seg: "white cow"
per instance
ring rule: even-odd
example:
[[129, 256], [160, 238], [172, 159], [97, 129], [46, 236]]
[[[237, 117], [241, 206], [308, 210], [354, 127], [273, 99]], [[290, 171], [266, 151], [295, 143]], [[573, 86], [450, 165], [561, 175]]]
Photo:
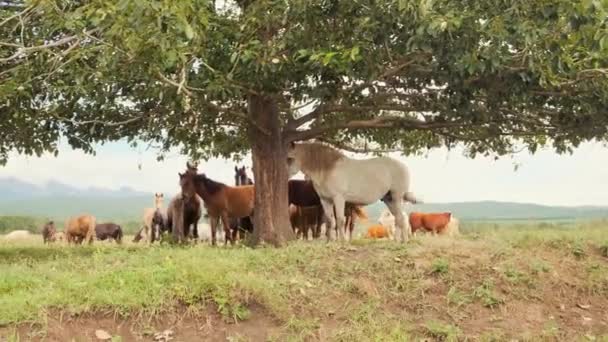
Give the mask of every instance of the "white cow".
[[[395, 223], [395, 219], [390, 210], [384, 209], [379, 217], [378, 221], [382, 226], [386, 227], [389, 233], [389, 238], [394, 240], [395, 236], [396, 227]], [[405, 211], [403, 212], [404, 218], [404, 224], [407, 234], [411, 236], [411, 228], [408, 215]]]

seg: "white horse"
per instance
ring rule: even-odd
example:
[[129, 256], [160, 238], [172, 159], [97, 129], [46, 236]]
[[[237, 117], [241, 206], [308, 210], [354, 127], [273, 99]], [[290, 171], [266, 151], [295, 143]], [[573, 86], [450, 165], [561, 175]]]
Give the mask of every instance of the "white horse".
[[[344, 211], [345, 202], [361, 205], [368, 205], [382, 199], [393, 215], [400, 232], [400, 240], [404, 243], [409, 236], [405, 228], [405, 219], [402, 211], [403, 201], [415, 203], [421, 202], [409, 191], [410, 177], [408, 169], [403, 163], [388, 157], [380, 157], [362, 160], [351, 159], [336, 149], [327, 145], [319, 143], [291, 143], [288, 150], [288, 164], [290, 177], [301, 171], [311, 179], [314, 187], [319, 196], [328, 221], [329, 239], [336, 226], [343, 227], [345, 222]], [[338, 235], [340, 239], [344, 239], [343, 229], [338, 229]], [[334, 218], [334, 206], [337, 218]]]
[[154, 208], [145, 208], [143, 215], [143, 221], [144, 225], [142, 229], [148, 241], [151, 242], [155, 236], [154, 235], [157, 228], [153, 226], [153, 221], [156, 211], [160, 210], [164, 220], [166, 221], [166, 213], [163, 209], [164, 197], [163, 193], [155, 193], [154, 204]]

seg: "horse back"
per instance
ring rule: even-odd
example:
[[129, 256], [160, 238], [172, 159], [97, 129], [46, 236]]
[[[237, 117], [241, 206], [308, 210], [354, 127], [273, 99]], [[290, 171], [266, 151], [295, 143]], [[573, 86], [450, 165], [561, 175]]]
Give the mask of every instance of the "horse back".
[[288, 180], [288, 190], [289, 204], [294, 204], [294, 205], [307, 207], [320, 205], [320, 200], [319, 196], [314, 188], [312, 181], [302, 180]]
[[239, 217], [249, 216], [253, 210], [254, 203], [255, 189], [253, 185], [247, 185], [241, 186], [234, 187], [230, 186], [226, 186], [223, 191], [225, 209], [230, 216]]

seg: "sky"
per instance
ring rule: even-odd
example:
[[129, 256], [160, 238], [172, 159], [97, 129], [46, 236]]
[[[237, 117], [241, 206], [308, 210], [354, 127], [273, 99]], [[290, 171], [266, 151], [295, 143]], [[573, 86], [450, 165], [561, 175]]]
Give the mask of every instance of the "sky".
[[[462, 149], [432, 149], [424, 156], [409, 157], [391, 154], [405, 163], [411, 171], [411, 190], [425, 201], [430, 203], [490, 200], [572, 206], [577, 205], [608, 205], [608, 147], [596, 142], [582, 144], [572, 155], [557, 155], [550, 149], [544, 149], [533, 155], [523, 152], [496, 160], [491, 157], [479, 157], [472, 159], [463, 156]], [[177, 173], [184, 171], [187, 158], [174, 151], [168, 154], [164, 161], [156, 162], [156, 150], [134, 149], [121, 141], [98, 146], [96, 157], [73, 149], [61, 142], [59, 156], [45, 155], [39, 158], [20, 155], [12, 153], [6, 166], [0, 166], [0, 178], [15, 177], [21, 180], [41, 185], [52, 180], [83, 188], [92, 186], [116, 189], [125, 186], [142, 191], [173, 194], [179, 191]], [[214, 159], [200, 162], [199, 169], [213, 179], [230, 184], [234, 183], [234, 167], [236, 163], [230, 160]], [[239, 164], [251, 165], [250, 157]], [[365, 158], [365, 155], [355, 155], [356, 158]]]

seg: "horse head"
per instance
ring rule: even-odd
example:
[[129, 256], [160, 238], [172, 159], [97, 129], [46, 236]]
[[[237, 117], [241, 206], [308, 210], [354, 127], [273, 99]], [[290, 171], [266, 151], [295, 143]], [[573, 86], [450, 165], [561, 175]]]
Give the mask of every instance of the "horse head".
[[195, 197], [196, 193], [195, 177], [196, 175], [190, 172], [183, 173], [178, 173], [180, 180], [180, 184], [182, 196], [183, 199], [190, 199]]
[[244, 185], [249, 185], [253, 183], [249, 177], [247, 175], [246, 168], [245, 166], [239, 167], [235, 166], [235, 185], [239, 186]]
[[187, 166], [186, 164], [187, 169], [186, 173], [191, 173], [195, 175], [198, 173], [198, 168], [199, 162], [187, 161]]

